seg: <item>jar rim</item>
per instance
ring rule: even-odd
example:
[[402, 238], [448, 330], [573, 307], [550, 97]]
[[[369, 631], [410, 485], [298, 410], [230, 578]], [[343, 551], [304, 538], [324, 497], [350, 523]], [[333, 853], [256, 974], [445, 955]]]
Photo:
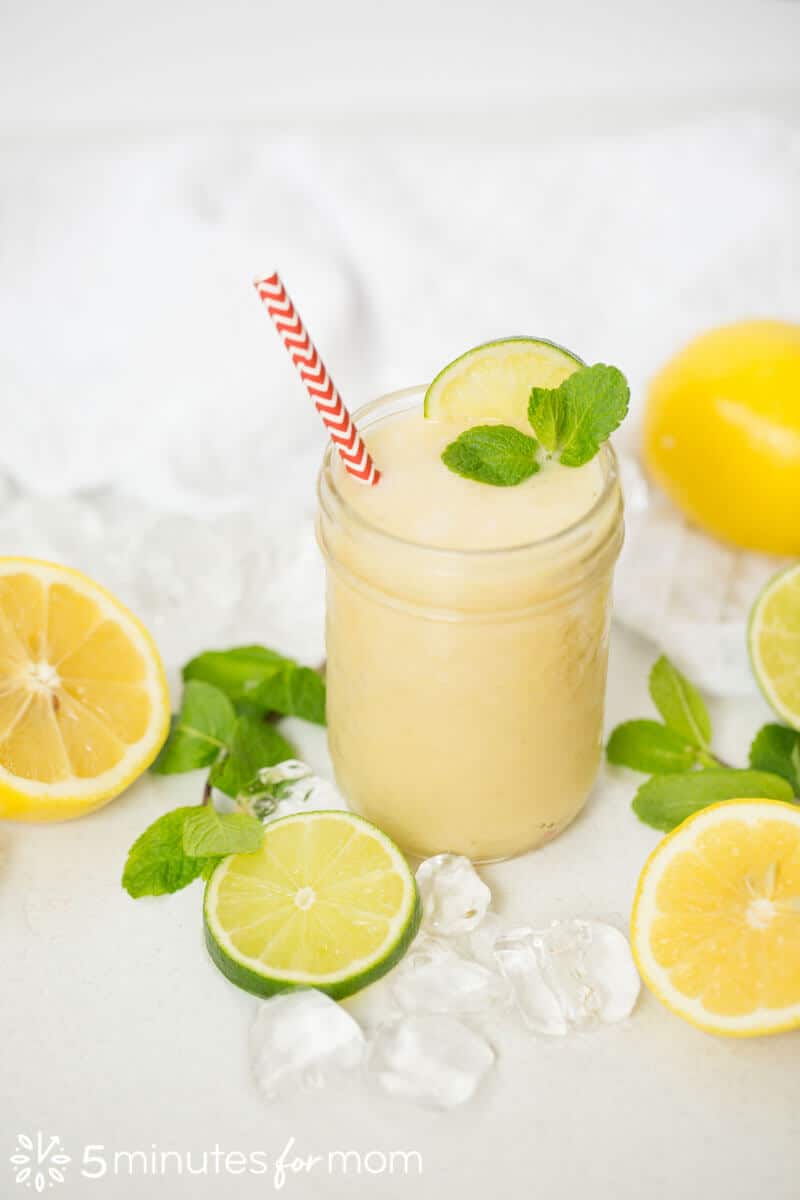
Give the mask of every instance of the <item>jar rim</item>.
[[[333, 467], [335, 447], [331, 441], [325, 450], [317, 479], [317, 496], [320, 507], [326, 510], [326, 488], [348, 520], [377, 540], [439, 557], [468, 561], [485, 560], [534, 551], [540, 549], [548, 550], [566, 544], [592, 523], [618, 485], [619, 475], [617, 459], [611, 443], [607, 441], [600, 446], [599, 456], [603, 470], [603, 486], [591, 506], [574, 521], [554, 533], [521, 543], [485, 548], [451, 548], [403, 537], [389, 532], [371, 521], [352, 506], [337, 486]], [[353, 419], [360, 430], [364, 430], [380, 418], [378, 414], [393, 403], [400, 404], [400, 410], [413, 408], [413, 403], [401, 404], [424, 395], [428, 385], [423, 384], [396, 390], [379, 396], [356, 409], [353, 414]]]

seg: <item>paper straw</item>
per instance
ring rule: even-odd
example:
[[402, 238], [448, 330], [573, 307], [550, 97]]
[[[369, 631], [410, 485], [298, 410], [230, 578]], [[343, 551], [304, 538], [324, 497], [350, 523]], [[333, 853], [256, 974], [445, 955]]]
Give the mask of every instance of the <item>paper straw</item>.
[[325, 425], [346, 469], [354, 478], [369, 485], [377, 484], [381, 477], [347, 409], [287, 292], [276, 271], [268, 277], [256, 279], [254, 285], [277, 329]]

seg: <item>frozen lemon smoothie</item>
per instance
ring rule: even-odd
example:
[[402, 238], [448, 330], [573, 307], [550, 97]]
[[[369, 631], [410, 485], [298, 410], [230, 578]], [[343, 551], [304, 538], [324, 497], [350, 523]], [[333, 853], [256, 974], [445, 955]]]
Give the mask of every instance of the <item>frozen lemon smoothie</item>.
[[[570, 467], [536, 449], [535, 473], [512, 486], [491, 486], [448, 469], [441, 458], [447, 447], [477, 424], [475, 412], [424, 414], [424, 388], [380, 399], [358, 414], [359, 427], [383, 476], [377, 487], [363, 487], [328, 453], [320, 477], [319, 539], [328, 564], [327, 652], [329, 740], [337, 780], [351, 804], [412, 853], [461, 852], [478, 861], [506, 857], [543, 843], [566, 826], [583, 806], [597, 771], [601, 747], [611, 575], [622, 537], [621, 502], [613, 454], [607, 445], [583, 465]], [[523, 458], [532, 432], [517, 404], [505, 422], [490, 412], [481, 425], [499, 439], [505, 429], [519, 430]], [[571, 358], [556, 365], [562, 379], [581, 365]], [[514, 442], [511, 470], [519, 468], [519, 448]]]

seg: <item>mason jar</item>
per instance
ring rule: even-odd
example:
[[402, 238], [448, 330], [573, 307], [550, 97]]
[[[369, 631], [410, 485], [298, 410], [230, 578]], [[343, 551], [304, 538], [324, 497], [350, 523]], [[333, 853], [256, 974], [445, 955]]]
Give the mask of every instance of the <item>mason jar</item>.
[[[539, 846], [558, 835], [582, 810], [595, 779], [601, 756], [613, 569], [623, 541], [623, 505], [614, 450], [607, 443], [600, 450], [601, 486], [592, 507], [568, 528], [527, 544], [479, 550], [452, 550], [395, 537], [372, 524], [343, 496], [340, 465], [329, 447], [318, 478], [317, 537], [326, 562], [327, 711], [329, 746], [337, 783], [353, 809], [375, 823], [411, 855], [457, 852], [475, 861], [499, 860]], [[422, 404], [425, 388], [418, 387], [381, 397], [354, 414], [360, 431]]]

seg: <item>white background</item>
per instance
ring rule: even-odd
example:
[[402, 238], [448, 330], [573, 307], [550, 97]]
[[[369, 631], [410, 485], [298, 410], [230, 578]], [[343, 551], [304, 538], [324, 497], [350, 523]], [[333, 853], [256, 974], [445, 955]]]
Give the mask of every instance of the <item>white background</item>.
[[[627, 368], [639, 406], [649, 375], [679, 342], [705, 325], [750, 314], [798, 318], [800, 180], [800, 4], [361, 4], [0, 2], [0, 550], [67, 558], [116, 588], [154, 628], [171, 670], [198, 648], [253, 637], [314, 659], [322, 650], [321, 582], [309, 525], [321, 434], [248, 287], [253, 272], [279, 263], [346, 396], [356, 404], [379, 389], [419, 381], [469, 343], [517, 329], [538, 331]], [[421, 1180], [313, 1176], [288, 1182], [287, 1197], [544, 1195], [549, 1199], [792, 1197], [797, 1159], [797, 1036], [745, 1043], [719, 1041], [689, 1029], [645, 995], [628, 1026], [561, 1045], [528, 1038], [509, 1022], [497, 1031], [498, 1068], [476, 1101], [463, 1111], [433, 1116], [348, 1090], [266, 1108], [248, 1080], [245, 1034], [256, 1002], [231, 988], [207, 961], [200, 937], [199, 891], [133, 904], [117, 885], [127, 846], [154, 816], [195, 796], [197, 780], [143, 780], [100, 814], [66, 826], [0, 828], [0, 936], [3, 949], [0, 1195], [15, 1190], [4, 1163], [16, 1131], [58, 1133], [75, 1159], [88, 1142], [114, 1149], [265, 1150], [272, 1159], [292, 1136], [303, 1155], [339, 1148], [419, 1149], [425, 1165]], [[558, 915], [598, 915], [625, 927], [636, 878], [657, 837], [630, 814], [631, 776], [603, 777], [585, 814], [561, 840], [537, 854], [487, 871], [503, 916], [528, 921]], [[81, 1179], [73, 1162], [62, 1197], [270, 1195], [269, 1179]], [[645, 680], [653, 649], [614, 629], [608, 723], [646, 712]], [[715, 705], [722, 749], [738, 760], [765, 710], [757, 699]], [[301, 748], [325, 770], [322, 740], [295, 729]]]

